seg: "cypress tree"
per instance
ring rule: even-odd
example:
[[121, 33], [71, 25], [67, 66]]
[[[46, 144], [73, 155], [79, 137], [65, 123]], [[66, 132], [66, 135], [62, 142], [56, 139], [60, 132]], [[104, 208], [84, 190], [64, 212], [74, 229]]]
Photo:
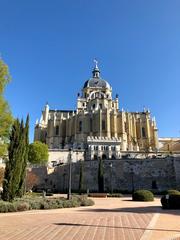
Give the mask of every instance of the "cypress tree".
[[25, 184], [26, 170], [28, 158], [29, 144], [29, 115], [28, 113], [26, 120], [25, 127], [21, 129], [22, 139], [21, 145], [22, 151], [22, 165], [21, 169], [20, 180], [18, 189], [17, 194], [20, 197], [22, 197], [24, 194], [26, 190], [25, 188]]
[[100, 193], [104, 192], [104, 178], [103, 165], [103, 161], [100, 157], [99, 163], [98, 174], [98, 184], [99, 192], [102, 192]]
[[24, 126], [23, 119], [20, 123], [19, 119], [15, 120], [14, 124], [13, 124], [11, 133], [10, 138], [10, 142], [9, 146], [8, 151], [9, 158], [6, 164], [6, 165], [3, 188], [3, 194], [2, 196], [3, 200], [7, 201], [11, 201], [17, 196], [22, 196], [24, 192], [24, 182], [26, 171], [27, 161], [28, 149], [29, 139], [28, 141], [29, 123], [29, 115], [27, 118], [25, 128]]
[[8, 149], [8, 156], [9, 158], [6, 163], [5, 173], [3, 187], [3, 194], [2, 196], [3, 200], [8, 201], [10, 201], [14, 199], [16, 191], [17, 191], [18, 187], [19, 176], [18, 171], [20, 171], [19, 166], [19, 151], [20, 131], [20, 124], [19, 119], [16, 119], [13, 124], [11, 133], [10, 138], [10, 143]]

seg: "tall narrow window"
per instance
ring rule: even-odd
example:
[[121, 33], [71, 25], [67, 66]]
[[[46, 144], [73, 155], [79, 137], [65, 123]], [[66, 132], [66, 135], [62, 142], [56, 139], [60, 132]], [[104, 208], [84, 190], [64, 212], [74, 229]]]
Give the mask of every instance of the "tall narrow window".
[[99, 104], [99, 108], [102, 109], [102, 104]]
[[152, 183], [152, 189], [157, 189], [157, 184], [156, 180], [153, 180]]
[[59, 126], [56, 126], [55, 133], [57, 135], [59, 135]]
[[82, 121], [79, 121], [79, 132], [83, 131], [82, 130]]
[[146, 136], [145, 128], [143, 126], [142, 128], [142, 137], [145, 138]]
[[105, 130], [106, 126], [105, 125], [105, 120], [102, 120], [102, 130]]

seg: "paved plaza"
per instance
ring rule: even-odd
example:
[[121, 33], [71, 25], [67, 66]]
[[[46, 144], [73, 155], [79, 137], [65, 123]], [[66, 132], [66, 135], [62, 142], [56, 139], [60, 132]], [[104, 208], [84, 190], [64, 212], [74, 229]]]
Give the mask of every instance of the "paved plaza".
[[180, 210], [163, 210], [162, 211], [159, 198], [152, 202], [132, 202], [128, 196], [120, 199], [116, 198], [103, 198], [105, 199], [95, 198], [95, 206], [65, 209], [47, 210], [41, 210], [13, 213], [8, 213], [0, 214], [0, 240], [156, 240], [161, 239], [165, 240], [176, 239], [180, 239]]

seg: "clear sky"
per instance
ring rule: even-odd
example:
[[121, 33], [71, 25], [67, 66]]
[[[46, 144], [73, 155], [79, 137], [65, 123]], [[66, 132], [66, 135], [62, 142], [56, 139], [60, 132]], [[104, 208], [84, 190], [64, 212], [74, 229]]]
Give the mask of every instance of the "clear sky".
[[180, 135], [180, 0], [66, 0], [32, 0], [28, 1], [20, 0], [0, 0], [1, 11], [0, 16], [0, 51], [3, 59], [9, 66], [13, 81], [7, 87], [5, 96], [9, 103], [15, 117], [25, 117], [29, 112], [31, 120], [30, 138], [33, 139], [34, 126], [36, 119], [40, 117], [42, 109], [47, 101], [52, 109], [75, 109], [77, 93], [82, 89], [83, 84], [91, 75], [94, 57], [98, 59], [102, 77], [112, 85], [114, 96], [118, 92], [120, 107], [130, 111], [142, 111], [143, 106], [149, 108], [157, 121], [160, 137], [176, 137]]

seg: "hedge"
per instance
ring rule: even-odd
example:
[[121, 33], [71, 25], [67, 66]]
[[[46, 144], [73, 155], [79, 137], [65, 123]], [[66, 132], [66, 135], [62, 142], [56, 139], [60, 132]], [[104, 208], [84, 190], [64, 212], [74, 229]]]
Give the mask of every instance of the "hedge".
[[164, 195], [161, 199], [162, 208], [165, 209], [180, 209], [180, 195], [179, 193], [177, 194], [171, 194], [167, 196], [168, 195]]
[[154, 197], [153, 193], [147, 190], [141, 189], [143, 190], [138, 190], [133, 193], [132, 196], [132, 200], [135, 201], [154, 201]]
[[67, 208], [83, 206], [90, 206], [94, 205], [94, 201], [90, 199], [89, 199], [85, 196], [81, 195], [83, 196], [73, 196], [71, 200], [68, 200], [64, 198], [37, 198], [33, 197], [33, 198], [28, 197], [30, 198], [25, 197], [24, 199], [16, 199], [15, 201], [11, 202], [0, 201], [0, 213], [10, 212], [23, 211], [34, 209], [48, 209]]
[[167, 189], [166, 194], [170, 195], [175, 194], [176, 195], [180, 194], [180, 192], [178, 190], [171, 189], [169, 190], [168, 191]]

